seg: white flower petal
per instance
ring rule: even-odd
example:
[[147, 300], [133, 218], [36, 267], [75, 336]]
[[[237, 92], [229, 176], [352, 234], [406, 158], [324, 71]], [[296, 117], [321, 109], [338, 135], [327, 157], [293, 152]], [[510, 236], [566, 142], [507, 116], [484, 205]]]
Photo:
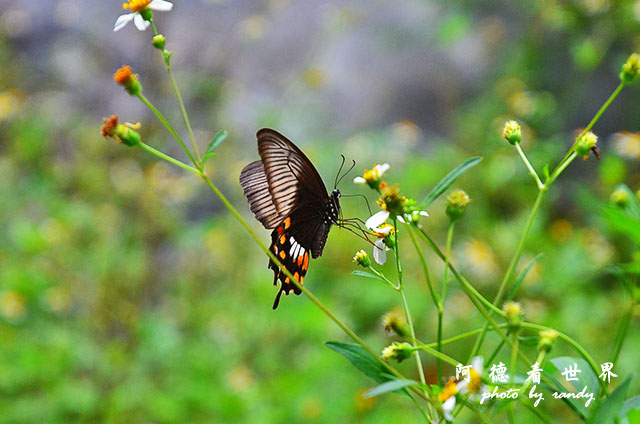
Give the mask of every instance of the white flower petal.
[[398, 215], [397, 218], [398, 221], [404, 224], [406, 223], [405, 219], [402, 216]]
[[141, 15], [137, 13], [135, 13], [134, 20], [134, 24], [138, 30], [143, 31], [147, 29], [150, 24], [147, 20], [146, 22]]
[[353, 182], [359, 184], [366, 184], [366, 180], [363, 177], [359, 176], [354, 178]]
[[471, 364], [474, 369], [478, 374], [482, 375], [483, 371], [483, 357], [479, 356], [477, 356], [472, 359]]
[[130, 21], [134, 19], [135, 13], [130, 13], [128, 14], [120, 15], [115, 22], [113, 31], [115, 32], [118, 31], [128, 24]]
[[388, 250], [382, 239], [378, 239], [375, 243], [373, 251], [373, 255], [374, 259], [378, 264], [383, 265], [386, 261], [386, 250]]
[[425, 216], [429, 216], [428, 212], [426, 211], [420, 211], [420, 215]]
[[470, 377], [466, 376], [463, 380], [457, 383], [457, 389], [458, 393], [465, 394], [468, 392], [468, 386], [470, 382]]
[[148, 7], [153, 10], [162, 11], [169, 11], [173, 8], [173, 3], [163, 0], [153, 0], [149, 3]]
[[454, 417], [453, 417], [452, 413], [455, 408], [456, 403], [456, 399], [455, 396], [451, 396], [450, 398], [445, 401], [442, 405], [443, 410], [444, 414], [444, 418], [449, 421], [453, 421]]
[[378, 173], [379, 176], [381, 176], [387, 171], [390, 169], [390, 165], [387, 163], [383, 163], [385, 164], [377, 165], [376, 165], [374, 169], [376, 169]]
[[365, 223], [365, 226], [370, 229], [374, 229], [378, 227], [384, 223], [389, 216], [389, 212], [385, 211], [379, 211], [368, 219]]

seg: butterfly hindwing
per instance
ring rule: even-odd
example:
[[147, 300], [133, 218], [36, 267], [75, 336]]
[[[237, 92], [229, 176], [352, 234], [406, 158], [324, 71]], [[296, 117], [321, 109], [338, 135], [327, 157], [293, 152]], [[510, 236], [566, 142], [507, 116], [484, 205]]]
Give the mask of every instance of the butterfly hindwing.
[[[303, 244], [293, 236], [292, 217], [287, 217], [272, 233], [272, 241], [270, 247], [271, 250], [294, 278], [302, 285], [308, 269], [310, 257], [310, 251], [302, 245]], [[287, 295], [292, 292], [298, 295], [302, 292], [279, 267], [270, 259], [268, 267], [274, 271], [274, 285], [277, 285], [278, 279], [281, 285], [273, 306], [275, 310], [279, 303], [280, 297], [283, 292]]]

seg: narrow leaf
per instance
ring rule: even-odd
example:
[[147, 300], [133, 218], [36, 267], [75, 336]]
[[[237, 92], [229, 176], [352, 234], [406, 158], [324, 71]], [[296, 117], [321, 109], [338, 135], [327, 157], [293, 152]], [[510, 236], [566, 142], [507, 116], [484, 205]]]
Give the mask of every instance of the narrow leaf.
[[542, 168], [543, 174], [545, 178], [545, 181], [549, 179], [550, 175], [549, 166], [548, 164], [544, 164]]
[[625, 379], [623, 383], [619, 386], [600, 404], [598, 408], [591, 416], [587, 422], [587, 424], [613, 424], [623, 408], [624, 403], [629, 387], [631, 380], [631, 375]]
[[482, 157], [476, 156], [468, 159], [451, 171], [432, 189], [423, 202], [423, 208], [429, 205], [449, 188], [461, 174], [481, 161], [482, 161]]
[[519, 287], [525, 278], [528, 273], [535, 264], [544, 254], [540, 253], [530, 261], [530, 262], [517, 277], [513, 285], [508, 297], [509, 300], [513, 299]]
[[388, 378], [384, 376], [385, 370], [383, 366], [372, 355], [359, 345], [330, 341], [325, 343], [327, 347], [339, 353], [345, 357], [357, 368], [366, 375], [379, 383], [388, 382]]
[[203, 158], [203, 163], [210, 157], [215, 156], [214, 150], [227, 138], [228, 134], [227, 130], [220, 130], [215, 136], [213, 140], [208, 147]]
[[363, 395], [367, 398], [376, 396], [390, 392], [393, 392], [400, 389], [420, 384], [417, 382], [412, 380], [396, 379], [398, 380], [389, 381], [382, 384], [372, 389]]
[[370, 278], [385, 282], [385, 280], [379, 276], [365, 271], [358, 270], [354, 270], [351, 274], [363, 277]]

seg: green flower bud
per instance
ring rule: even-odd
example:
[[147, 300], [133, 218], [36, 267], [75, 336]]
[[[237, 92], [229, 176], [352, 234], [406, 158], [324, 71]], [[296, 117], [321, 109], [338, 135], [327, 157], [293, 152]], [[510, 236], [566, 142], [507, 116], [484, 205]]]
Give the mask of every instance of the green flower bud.
[[514, 121], [515, 120], [510, 120], [505, 123], [502, 134], [503, 138], [511, 144], [514, 145], [521, 141], [521, 128], [518, 122]]
[[621, 71], [620, 76], [621, 81], [625, 83], [629, 83], [633, 82], [640, 72], [640, 56], [636, 53], [632, 53], [629, 57], [623, 66]]
[[511, 301], [504, 303], [503, 310], [506, 314], [507, 325], [510, 333], [515, 333], [520, 329], [522, 322], [522, 318], [523, 312], [520, 303]]
[[136, 95], [140, 93], [142, 89], [140, 82], [138, 81], [137, 74], [133, 74], [130, 66], [125, 65], [119, 69], [115, 72], [113, 77], [115, 81], [119, 84], [123, 86], [130, 95]]
[[145, 21], [151, 21], [153, 17], [153, 14], [151, 10], [147, 7], [145, 7], [138, 12], [142, 17]]
[[596, 135], [590, 131], [588, 131], [580, 136], [576, 142], [575, 147], [575, 153], [581, 156], [585, 156], [595, 147], [598, 140]]
[[538, 343], [538, 350], [540, 351], [549, 352], [551, 349], [555, 341], [558, 336], [558, 332], [554, 330], [545, 330], [539, 332], [540, 339]]
[[630, 200], [628, 191], [622, 188], [616, 188], [612, 193], [610, 197], [611, 202], [617, 206], [623, 208], [628, 205]]
[[396, 360], [397, 362], [401, 362], [411, 356], [415, 349], [412, 345], [406, 342], [395, 342], [383, 349], [382, 358], [387, 361], [390, 360]]
[[452, 221], [456, 221], [460, 219], [464, 214], [466, 210], [467, 206], [471, 201], [470, 197], [462, 190], [456, 190], [450, 194], [447, 198], [446, 211], [448, 218]]
[[404, 338], [409, 336], [409, 330], [407, 322], [395, 311], [391, 311], [384, 315], [383, 320], [383, 327], [385, 331], [389, 333], [393, 333]]
[[372, 264], [368, 255], [364, 250], [359, 250], [355, 255], [353, 259], [354, 262], [358, 265], [362, 266], [366, 268], [370, 266]]
[[163, 50], [165, 46], [165, 39], [164, 35], [160, 34], [157, 35], [152, 38], [152, 45], [156, 48], [160, 50]]
[[101, 128], [102, 134], [105, 138], [112, 138], [119, 142], [131, 147], [138, 146], [141, 142], [141, 138], [139, 134], [136, 130], [140, 128], [140, 123], [132, 124], [128, 123], [122, 124], [118, 122], [118, 115], [114, 115], [109, 118], [104, 118], [104, 124]]

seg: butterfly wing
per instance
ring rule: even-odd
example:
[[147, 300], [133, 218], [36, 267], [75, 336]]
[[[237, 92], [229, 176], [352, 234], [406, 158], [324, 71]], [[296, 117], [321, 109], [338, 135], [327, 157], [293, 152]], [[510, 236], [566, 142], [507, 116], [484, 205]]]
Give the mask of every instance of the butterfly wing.
[[[314, 258], [321, 255], [331, 224], [327, 222], [325, 208], [329, 201], [325, 186], [318, 172], [302, 151], [284, 136], [271, 129], [262, 129], [257, 134], [259, 153], [262, 161], [251, 163], [244, 168], [240, 177], [240, 182], [252, 210], [258, 220], [268, 229], [274, 228], [270, 248], [290, 273], [302, 284], [308, 268], [310, 256]], [[300, 295], [301, 291], [271, 259], [268, 267], [274, 271], [274, 286], [280, 280], [281, 286], [274, 304], [275, 309], [283, 292], [287, 295], [292, 292]]]

